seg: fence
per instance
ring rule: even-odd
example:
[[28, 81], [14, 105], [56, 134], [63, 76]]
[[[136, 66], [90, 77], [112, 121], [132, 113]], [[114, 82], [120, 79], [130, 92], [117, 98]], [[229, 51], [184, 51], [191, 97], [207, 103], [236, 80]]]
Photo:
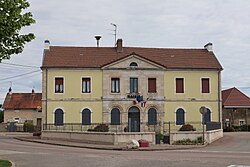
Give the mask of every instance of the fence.
[[[142, 132], [153, 132], [165, 134], [169, 134], [173, 132], [184, 131], [195, 131], [199, 132], [212, 130], [219, 129], [221, 124], [216, 122], [207, 123], [206, 125], [203, 125], [202, 122], [186, 122], [185, 127], [181, 129], [182, 125], [178, 125], [177, 126], [175, 122], [157, 122], [157, 124], [153, 125], [149, 125], [148, 123], [142, 122], [141, 122], [138, 129]], [[93, 123], [89, 125], [83, 125], [80, 123], [64, 123], [63, 125], [47, 124], [43, 124], [43, 130], [65, 131], [93, 131], [93, 129], [99, 125], [101, 124], [99, 123]], [[106, 131], [111, 132], [126, 132], [130, 131], [131, 132], [128, 127], [128, 123], [123, 123], [118, 125], [114, 125], [107, 123], [104, 124], [108, 127]], [[187, 128], [189, 129], [184, 129]]]

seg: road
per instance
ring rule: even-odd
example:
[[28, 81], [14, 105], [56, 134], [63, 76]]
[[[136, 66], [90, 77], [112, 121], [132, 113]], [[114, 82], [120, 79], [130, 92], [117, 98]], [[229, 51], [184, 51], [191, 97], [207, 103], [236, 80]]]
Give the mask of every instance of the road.
[[19, 141], [10, 137], [0, 136], [0, 159], [8, 159], [15, 163], [16, 167], [77, 167], [81, 166], [86, 167], [125, 167], [129, 166], [134, 167], [150, 167], [154, 166], [161, 167], [225, 167], [248, 166], [250, 167], [250, 133], [226, 133], [224, 138], [204, 148], [189, 150], [143, 151], [119, 151], [97, 150], [80, 148], [76, 148], [43, 144]]

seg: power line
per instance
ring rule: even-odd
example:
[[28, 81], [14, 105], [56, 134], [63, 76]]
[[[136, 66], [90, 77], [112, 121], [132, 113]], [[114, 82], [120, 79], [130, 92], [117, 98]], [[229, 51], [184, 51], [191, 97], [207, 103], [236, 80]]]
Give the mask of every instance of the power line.
[[41, 68], [37, 66], [24, 65], [20, 64], [8, 63], [2, 62], [1, 64], [9, 65], [14, 66], [24, 67], [33, 68]]
[[5, 81], [1, 82], [3, 81], [0, 81], [1, 84], [6, 84], [4, 85], [9, 84], [10, 81], [15, 81], [23, 79], [32, 77], [33, 76], [37, 75], [37, 73], [34, 73], [28, 76], [20, 77], [9, 80]]
[[33, 71], [26, 73], [25, 73], [18, 75], [14, 76], [1, 79], [0, 80], [1, 81], [2, 81], [14, 78], [27, 75], [30, 74], [42, 71], [40, 70], [35, 70], [37, 71]]

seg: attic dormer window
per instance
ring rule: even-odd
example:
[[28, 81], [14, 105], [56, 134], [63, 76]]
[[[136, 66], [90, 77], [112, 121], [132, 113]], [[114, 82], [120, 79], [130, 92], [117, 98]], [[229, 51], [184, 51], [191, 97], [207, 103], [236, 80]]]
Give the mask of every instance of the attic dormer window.
[[130, 63], [130, 68], [137, 68], [138, 66], [139, 65], [135, 62], [131, 62], [133, 63]]

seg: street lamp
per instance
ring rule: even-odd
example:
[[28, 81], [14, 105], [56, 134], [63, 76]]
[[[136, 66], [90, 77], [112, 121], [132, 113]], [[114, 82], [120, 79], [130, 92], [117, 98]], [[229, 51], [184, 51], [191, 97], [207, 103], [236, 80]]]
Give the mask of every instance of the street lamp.
[[202, 114], [202, 118], [203, 132], [203, 144], [204, 146], [205, 138], [204, 140], [205, 136], [204, 126], [205, 122], [205, 115], [207, 112], [207, 108], [203, 106], [200, 108], [200, 113]]

